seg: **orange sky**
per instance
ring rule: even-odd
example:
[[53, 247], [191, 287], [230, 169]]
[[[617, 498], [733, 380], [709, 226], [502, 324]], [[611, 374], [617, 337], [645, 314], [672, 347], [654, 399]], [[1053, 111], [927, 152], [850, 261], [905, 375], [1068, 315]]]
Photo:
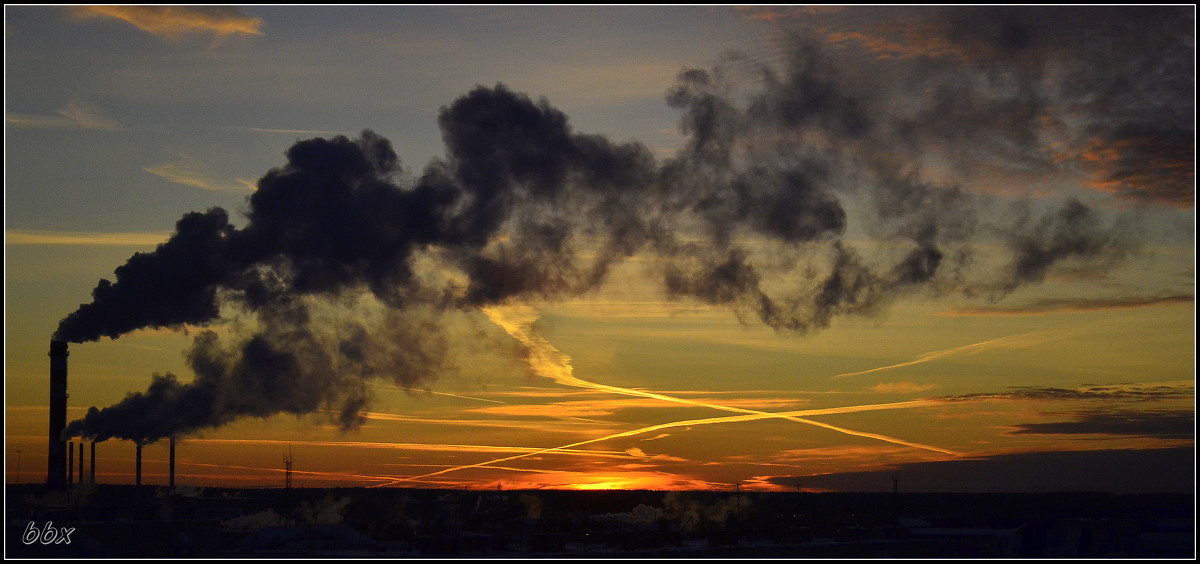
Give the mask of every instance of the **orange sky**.
[[[1026, 472], [1052, 474], [1054, 488], [1090, 487], [1080, 452], [1120, 467], [1194, 446], [1195, 391], [1194, 32], [1185, 8], [957, 7], [589, 7], [17, 7], [6, 7], [5, 465], [8, 483], [46, 480], [48, 339], [135, 252], [150, 257], [185, 213], [227, 209], [229, 237], [273, 209], [293, 221], [307, 199], [270, 197], [310, 171], [303, 159], [339, 138], [379, 170], [327, 190], [387, 185], [413, 208], [374, 232], [377, 199], [309, 241], [327, 242], [428, 224], [431, 232], [393, 240], [404, 269], [362, 265], [389, 253], [386, 245], [303, 279], [317, 286], [348, 272], [420, 281], [389, 294], [372, 277], [296, 299], [319, 342], [334, 341], [339, 361], [381, 350], [429, 361], [408, 373], [295, 373], [287, 377], [342, 386], [266, 417], [245, 416], [179, 437], [177, 482], [189, 486], [281, 486], [289, 451], [297, 486], [506, 488], [809, 489], [891, 490], [891, 473], [930, 477], [926, 487], [1022, 489]], [[174, 374], [184, 386], [196, 380], [187, 352], [208, 337], [232, 350], [262, 332], [268, 318], [248, 296], [326, 259], [317, 243], [313, 256], [270, 255], [220, 283], [257, 277], [260, 288], [211, 287], [220, 315], [70, 344], [69, 421], [144, 391], [155, 375]], [[134, 444], [114, 438], [97, 444], [97, 480], [132, 483]], [[166, 441], [145, 446], [145, 481], [166, 483]], [[1129, 489], [1178, 488], [1172, 469], [1128, 481]], [[958, 469], [1006, 468], [995, 485], [980, 486]], [[318, 219], [342, 210], [336, 199], [317, 201]], [[348, 404], [360, 418], [345, 428], [337, 411]], [[319, 229], [324, 222], [308, 218], [290, 227]]]

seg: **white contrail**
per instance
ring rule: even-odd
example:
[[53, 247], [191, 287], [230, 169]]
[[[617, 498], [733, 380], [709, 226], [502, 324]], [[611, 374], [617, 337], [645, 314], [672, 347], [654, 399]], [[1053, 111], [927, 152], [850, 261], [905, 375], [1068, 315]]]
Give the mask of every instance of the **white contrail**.
[[671, 396], [663, 394], [596, 383], [580, 379], [574, 376], [569, 356], [561, 352], [543, 337], [531, 331], [532, 325], [539, 315], [531, 308], [520, 305], [515, 321], [512, 315], [495, 308], [484, 308], [484, 312], [492, 322], [497, 324], [512, 336], [526, 345], [530, 355], [528, 360], [534, 371], [563, 385], [587, 388], [619, 394], [651, 398], [669, 402], [752, 415], [780, 418], [821, 427], [851, 435], [870, 438], [947, 454], [959, 455], [953, 451], [878, 434], [855, 431], [790, 415], [760, 411]]
[[1035, 333], [1027, 333], [1023, 334], [1012, 335], [953, 348], [925, 353], [912, 360], [907, 362], [860, 371], [844, 373], [833, 376], [833, 378], [841, 378], [883, 371], [929, 362], [949, 355], [973, 353], [992, 348], [1010, 345], [1021, 338], [1030, 336]]
[[467, 396], [429, 390], [375, 382], [374, 385], [381, 387], [396, 389], [412, 392], [431, 394], [463, 399], [494, 403], [507, 404], [507, 402], [491, 399], [477, 397]]
[[444, 469], [432, 473], [401, 479], [374, 487], [381, 487], [403, 482], [417, 480], [455, 471], [485, 466], [558, 450], [680, 426], [738, 422], [772, 418], [778, 418], [812, 425], [854, 436], [864, 437], [960, 457], [958, 452], [875, 433], [857, 431], [804, 418], [808, 416], [873, 410], [921, 407], [941, 403], [934, 400], [915, 400], [903, 402], [802, 410], [785, 412], [765, 412], [676, 397], [657, 393], [590, 382], [574, 376], [569, 356], [561, 352], [544, 338], [529, 329], [539, 315], [531, 308], [521, 305], [514, 314], [503, 312], [496, 308], [484, 308], [484, 312], [490, 320], [526, 346], [529, 353], [528, 360], [532, 369], [539, 374], [561, 384], [626, 395], [652, 398], [664, 401], [740, 413], [744, 415], [679, 421], [659, 424], [564, 445], [473, 464]]
[[[902, 402], [812, 409], [773, 413], [763, 412], [751, 414], [677, 421], [653, 425], [559, 446], [546, 448], [474, 464], [453, 467], [422, 475], [399, 479], [371, 487], [383, 487], [409, 481], [414, 481], [455, 471], [487, 466], [531, 456], [573, 448], [592, 443], [635, 435], [677, 427], [752, 421], [773, 418], [784, 418], [821, 426], [826, 424], [799, 418], [805, 416], [822, 415], [866, 411], [923, 407], [942, 403], [935, 400], [913, 400]], [[899, 444], [932, 450], [961, 457], [961, 453], [867, 433], [862, 433], [829, 425], [826, 427], [855, 435], [880, 439]]]

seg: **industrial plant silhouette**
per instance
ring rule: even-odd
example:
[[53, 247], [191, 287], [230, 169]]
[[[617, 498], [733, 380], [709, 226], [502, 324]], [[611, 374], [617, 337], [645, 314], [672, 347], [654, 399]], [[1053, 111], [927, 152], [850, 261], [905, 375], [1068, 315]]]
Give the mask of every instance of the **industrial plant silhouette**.
[[[377, 488], [286, 488], [281, 479], [279, 487], [263, 489], [208, 488], [80, 483], [49, 490], [44, 484], [7, 485], [7, 557], [171, 558], [175, 557], [502, 558], [548, 557], [561, 558], [839, 558], [1194, 557], [1194, 508], [1191, 496], [1163, 494], [1122, 495], [1086, 492], [1022, 494], [823, 493], [796, 492], [607, 490], [603, 491]], [[69, 543], [22, 542], [47, 527], [72, 530]]]
[[394, 557], [716, 558], [729, 557], [811, 558], [1068, 557], [1194, 557], [1194, 500], [1188, 495], [1160, 494], [1122, 495], [1095, 492], [958, 494], [903, 492], [900, 473], [888, 473], [891, 493], [832, 493], [788, 492], [718, 491], [675, 491], [623, 490], [597, 491], [383, 488], [302, 488], [292, 483], [295, 461], [289, 448], [282, 456], [283, 478], [277, 488], [255, 489], [176, 487], [176, 439], [170, 436], [166, 484], [145, 484], [142, 475], [143, 441], [135, 441], [135, 485], [96, 483], [96, 441], [90, 442], [90, 464], [85, 464], [85, 440], [75, 443], [66, 436], [68, 343], [56, 340], [50, 343], [50, 411], [47, 472], [44, 484], [9, 484], [6, 491], [6, 557], [334, 557], [357, 558]]

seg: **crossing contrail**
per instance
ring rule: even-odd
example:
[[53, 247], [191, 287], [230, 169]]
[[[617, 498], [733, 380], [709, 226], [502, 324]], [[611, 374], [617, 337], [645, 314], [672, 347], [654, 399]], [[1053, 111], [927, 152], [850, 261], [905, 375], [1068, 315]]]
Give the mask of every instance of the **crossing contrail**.
[[563, 385], [588, 388], [618, 394], [650, 398], [675, 403], [759, 416], [775, 417], [821, 427], [847, 434], [875, 439], [947, 454], [958, 454], [948, 450], [878, 434], [861, 432], [801, 418], [795, 415], [781, 414], [736, 407], [677, 397], [650, 391], [626, 388], [587, 381], [574, 376], [569, 356], [561, 352], [544, 338], [532, 331], [532, 324], [538, 317], [537, 312], [527, 306], [519, 306], [511, 313], [495, 308], [483, 308], [488, 318], [526, 346], [529, 355], [528, 361], [534, 371]]
[[805, 418], [811, 416], [874, 410], [912, 408], [940, 404], [935, 400], [914, 400], [902, 402], [801, 410], [784, 412], [766, 412], [677, 397], [650, 391], [626, 388], [587, 381], [574, 376], [569, 356], [561, 352], [543, 337], [532, 331], [532, 324], [538, 317], [537, 312], [525, 305], [503, 309], [484, 308], [484, 312], [490, 320], [526, 346], [530, 368], [540, 375], [567, 386], [580, 387], [619, 394], [657, 399], [668, 402], [740, 413], [740, 415], [669, 422], [611, 434], [605, 436], [478, 463], [449, 468], [376, 486], [380, 487], [408, 481], [414, 481], [456, 471], [480, 467], [597, 442], [682, 426], [740, 422], [776, 418], [812, 425], [849, 435], [873, 439], [954, 456], [962, 456], [959, 452], [876, 433], [858, 431]]
[[371, 487], [383, 487], [409, 481], [415, 481], [451, 472], [488, 466], [531, 456], [559, 451], [598, 442], [678, 427], [743, 422], [774, 418], [780, 418], [802, 422], [825, 427], [845, 433], [933, 451], [955, 456], [963, 455], [957, 452], [876, 434], [860, 432], [801, 418], [809, 416], [880, 410], [915, 408], [941, 404], [936, 400], [912, 400], [901, 402], [800, 410], [774, 413], [760, 412], [750, 414], [676, 421], [653, 425], [559, 446], [546, 448], [478, 463], [448, 468], [427, 474], [399, 479]]

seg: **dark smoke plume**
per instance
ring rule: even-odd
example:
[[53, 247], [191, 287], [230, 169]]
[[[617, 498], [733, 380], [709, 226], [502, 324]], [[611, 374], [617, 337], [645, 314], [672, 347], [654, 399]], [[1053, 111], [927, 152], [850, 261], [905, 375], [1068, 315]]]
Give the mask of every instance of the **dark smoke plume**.
[[446, 353], [449, 340], [438, 324], [417, 312], [385, 311], [372, 321], [368, 312], [344, 317], [328, 327], [314, 327], [314, 308], [298, 303], [259, 315], [259, 330], [233, 345], [223, 346], [215, 331], [203, 331], [196, 336], [185, 358], [195, 377], [185, 384], [172, 374], [156, 375], [145, 392], [132, 393], [116, 405], [102, 409], [90, 408], [85, 417], [69, 424], [66, 436], [82, 435], [98, 442], [115, 437], [146, 443], [222, 425], [245, 416], [266, 417], [282, 413], [300, 415], [329, 410], [345, 429], [360, 424], [369, 399], [366, 381], [374, 379], [407, 387], [417, 386], [452, 368]]
[[[811, 41], [797, 40], [781, 70], [730, 59], [731, 68], [684, 69], [666, 99], [681, 112], [687, 144], [676, 157], [660, 162], [644, 145], [574, 132], [562, 111], [501, 86], [476, 88], [439, 112], [446, 154], [415, 175], [407, 174], [389, 142], [375, 133], [300, 141], [286, 151], [287, 163], [266, 173], [248, 200], [245, 227], [235, 228], [221, 208], [182, 217], [172, 237], [151, 253], [138, 253], [94, 289], [92, 301], [63, 319], [54, 338], [75, 342], [117, 337], [143, 327], [207, 326], [233, 314], [249, 320], [229, 337], [201, 331], [186, 355], [193, 380], [157, 375], [148, 389], [70, 424], [68, 435], [149, 441], [221, 425], [240, 417], [332, 411], [346, 429], [358, 424], [372, 378], [417, 386], [454, 367], [447, 352], [445, 317], [512, 300], [569, 298], [602, 287], [611, 269], [633, 255], [649, 259], [667, 297], [721, 305], [784, 332], [803, 333], [827, 327], [836, 316], [873, 314], [904, 292], [942, 293], [985, 288], [1000, 297], [1024, 284], [1040, 282], [1055, 265], [1073, 259], [1107, 265], [1133, 248], [1127, 230], [1074, 199], [1051, 211], [1012, 210], [991, 198], [923, 175], [920, 157], [932, 147], [1005, 146], [999, 161], [1020, 162], [1034, 138], [1026, 117], [1043, 86], [1033, 57], [1015, 75], [995, 77], [1011, 89], [949, 84], [936, 68], [920, 68], [933, 86], [897, 105], [889, 96], [917, 78], [857, 73]], [[997, 233], [1008, 243], [1010, 266], [1006, 272], [973, 271], [973, 244]], [[374, 304], [374, 318], [343, 314], [364, 303]], [[738, 86], [738, 73], [756, 76], [750, 92]], [[1019, 49], [1020, 34], [1001, 34]], [[956, 153], [964, 162], [979, 155]]]

